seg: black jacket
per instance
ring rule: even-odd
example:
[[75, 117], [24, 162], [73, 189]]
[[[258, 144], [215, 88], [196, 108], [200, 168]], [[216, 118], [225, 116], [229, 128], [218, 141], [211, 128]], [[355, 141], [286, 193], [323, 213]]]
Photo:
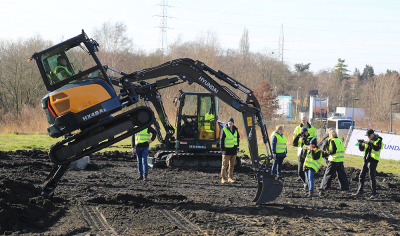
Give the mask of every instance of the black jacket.
[[[149, 147], [149, 143], [148, 142], [140, 143], [136, 145], [135, 144], [135, 135], [133, 135], [131, 139], [131, 146], [132, 148], [139, 147]], [[152, 133], [152, 135], [151, 140], [154, 141], [156, 137], [156, 130], [150, 126], [149, 128], [148, 126], [148, 133]]]
[[[231, 148], [225, 148], [224, 142], [226, 137], [225, 133], [223, 129], [221, 129], [220, 140], [220, 146], [222, 151], [226, 151], [226, 155], [236, 155], [239, 144], [240, 136], [238, 131], [237, 135], [237, 139], [238, 138], [237, 142], [238, 144]], [[238, 130], [236, 126], [233, 125], [231, 133], [234, 134], [236, 130]], [[229, 129], [227, 126], [226, 127]]]
[[298, 147], [298, 142], [301, 137], [302, 141], [301, 146], [302, 148], [305, 144], [306, 146], [310, 145], [310, 141], [312, 137], [311, 137], [309, 133], [305, 138], [304, 136], [303, 138], [302, 133], [298, 133], [300, 134], [297, 134], [293, 140], [293, 141], [292, 145], [296, 147]]
[[[378, 162], [378, 161], [371, 157], [371, 152], [372, 148], [374, 151], [380, 151], [380, 150], [382, 146], [382, 137], [375, 133], [375, 135], [373, 139], [372, 139], [368, 145], [367, 149], [366, 149], [364, 157], [364, 161], [371, 162]], [[365, 145], [364, 143], [358, 146], [360, 151], [364, 151], [365, 149]], [[375, 146], [373, 143], [379, 138], [381, 138], [380, 139]]]

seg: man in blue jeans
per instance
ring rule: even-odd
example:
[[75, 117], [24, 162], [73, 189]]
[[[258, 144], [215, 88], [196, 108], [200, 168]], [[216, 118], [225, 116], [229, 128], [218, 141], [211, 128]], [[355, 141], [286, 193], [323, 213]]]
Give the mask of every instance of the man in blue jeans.
[[[136, 151], [136, 153], [138, 165], [139, 176], [136, 180], [147, 180], [148, 172], [148, 167], [147, 158], [149, 150], [149, 144], [153, 142], [155, 139], [156, 135], [156, 131], [154, 128], [150, 127], [139, 132], [132, 136], [132, 142], [131, 146], [132, 148], [132, 152], [134, 155]], [[150, 137], [150, 133], [152, 134], [151, 139]]]

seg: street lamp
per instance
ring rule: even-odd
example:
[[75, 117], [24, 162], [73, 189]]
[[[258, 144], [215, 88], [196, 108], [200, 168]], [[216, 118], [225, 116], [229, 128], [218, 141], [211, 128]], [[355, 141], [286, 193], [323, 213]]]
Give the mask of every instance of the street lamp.
[[371, 99], [369, 98], [366, 99], [369, 100], [369, 124], [371, 124]]
[[400, 103], [392, 103], [390, 100], [390, 132], [392, 132], [392, 105], [396, 105], [400, 104]]
[[297, 95], [296, 108], [296, 117], [298, 117], [298, 90], [302, 87], [298, 87], [297, 90]]
[[353, 127], [354, 119], [354, 101], [357, 100], [361, 100], [358, 98], [353, 98], [353, 104], [352, 117], [352, 125]]

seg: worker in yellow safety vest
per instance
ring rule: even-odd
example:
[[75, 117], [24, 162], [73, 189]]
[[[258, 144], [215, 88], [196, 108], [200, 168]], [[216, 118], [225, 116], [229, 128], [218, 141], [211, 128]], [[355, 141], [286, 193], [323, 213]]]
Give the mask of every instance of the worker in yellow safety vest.
[[[153, 142], [155, 140], [156, 136], [156, 131], [153, 127], [149, 127], [141, 131], [132, 136], [131, 142], [132, 152], [134, 155], [136, 152], [137, 159], [139, 176], [136, 180], [147, 180], [148, 174], [148, 165], [147, 158], [149, 150], [149, 144]], [[152, 136], [150, 138], [150, 134], [151, 132]]]
[[54, 73], [60, 81], [61, 81], [68, 78], [73, 75], [73, 73], [69, 71], [67, 67], [67, 63], [66, 59], [62, 56], [59, 56], [57, 59], [57, 65], [54, 69]]
[[331, 189], [331, 183], [334, 177], [337, 175], [339, 182], [340, 190], [345, 191], [349, 190], [350, 187], [344, 166], [344, 153], [345, 151], [343, 141], [337, 137], [336, 129], [329, 129], [329, 149], [323, 152], [329, 155], [328, 158], [328, 162], [321, 185], [320, 190], [322, 191], [326, 190]]
[[297, 152], [298, 158], [298, 171], [299, 177], [298, 181], [303, 181], [304, 187], [305, 191], [307, 189], [307, 185], [304, 181], [305, 181], [305, 177], [303, 169], [304, 158], [303, 146], [305, 145], [309, 145], [309, 143], [304, 144], [302, 140], [307, 141], [307, 139], [304, 139], [304, 129], [307, 129], [308, 142], [312, 138], [317, 136], [315, 128], [309, 123], [308, 124], [308, 119], [305, 115], [302, 119], [302, 120], [300, 125], [296, 127], [293, 133], [293, 145], [298, 148]]
[[214, 114], [206, 112], [208, 113], [205, 114], [204, 121], [205, 119], [204, 126], [206, 131], [209, 132], [213, 132], [213, 130], [211, 128], [211, 122], [216, 120], [215, 119], [215, 118]]
[[372, 199], [377, 198], [376, 185], [376, 170], [379, 160], [382, 148], [385, 146], [382, 141], [382, 137], [377, 134], [371, 129], [369, 129], [366, 134], [368, 137], [367, 141], [361, 140], [358, 141], [360, 151], [364, 151], [364, 161], [361, 172], [359, 178], [359, 184], [357, 193], [354, 195], [359, 196], [363, 195], [364, 183], [367, 172], [369, 172], [371, 183], [372, 194], [370, 198]]
[[280, 180], [284, 180], [282, 178], [282, 167], [283, 161], [286, 156], [287, 152], [287, 139], [283, 134], [284, 126], [279, 124], [276, 128], [276, 129], [272, 135], [271, 152], [272, 150], [273, 158], [273, 162], [271, 174], [274, 175], [276, 174], [276, 179]]
[[[221, 130], [220, 140], [220, 144], [222, 152], [222, 159], [221, 178], [222, 176], [221, 182], [226, 183], [227, 181], [231, 182], [235, 182], [233, 179], [233, 172], [236, 159], [237, 152], [239, 144], [239, 140], [240, 138], [238, 130], [236, 126], [234, 126], [234, 120], [232, 117], [228, 119], [227, 126]], [[229, 163], [228, 181], [226, 178], [226, 170]]]
[[305, 160], [303, 166], [306, 178], [309, 191], [308, 197], [312, 197], [313, 196], [314, 186], [314, 175], [320, 168], [322, 163], [324, 162], [322, 156], [322, 152], [317, 146], [317, 140], [314, 136], [310, 141], [310, 146], [304, 147], [307, 151]]

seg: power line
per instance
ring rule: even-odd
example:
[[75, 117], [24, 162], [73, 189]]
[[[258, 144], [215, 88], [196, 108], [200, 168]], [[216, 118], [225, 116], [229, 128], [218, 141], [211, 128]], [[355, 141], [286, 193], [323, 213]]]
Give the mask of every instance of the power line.
[[160, 25], [157, 27], [160, 28], [160, 33], [159, 46], [163, 55], [167, 47], [167, 30], [168, 28], [167, 23], [168, 13], [167, 15], [168, 1], [166, 0], [162, 0], [161, 4], [156, 5], [159, 6], [161, 6], [161, 10], [160, 15], [158, 15], [156, 16], [160, 17]]
[[[396, 34], [400, 34], [400, 31], [394, 31], [396, 30], [384, 32], [386, 31], [374, 31], [368, 30], [370, 31], [354, 30], [340, 30], [320, 29], [313, 29], [301, 28], [297, 28], [290, 27], [285, 29], [298, 30], [318, 31], [327, 32], [340, 32], [359, 33], [381, 33]], [[172, 19], [178, 19], [188, 21], [200, 22], [204, 23], [204, 22], [216, 24], [236, 25], [240, 26], [249, 27], [253, 27], [272, 28], [281, 28], [279, 27], [273, 26], [257, 25], [239, 24], [222, 22], [208, 21], [202, 20], [198, 20], [183, 18], [175, 17]]]
[[[337, 22], [339, 21], [346, 22], [350, 21], [351, 22], [372, 22], [376, 23], [379, 22], [383, 23], [387, 23], [391, 22], [396, 23], [400, 22], [400, 20], [396, 21], [390, 20], [384, 21], [386, 20], [372, 20], [364, 19], [366, 20], [358, 19], [354, 20], [350, 19], [346, 19], [336, 18], [332, 19], [326, 18], [321, 18], [301, 17], [288, 16], [274, 15], [258, 14], [248, 13], [228, 12], [222, 12], [225, 13], [238, 15], [251, 16], [255, 16], [259, 17], [262, 16], [266, 17], [283, 18], [294, 19], [315, 20], [333, 21]], [[201, 9], [187, 8], [172, 6], [171, 7], [173, 8], [189, 10], [201, 11], [206, 12], [217, 13], [220, 11], [203, 10]]]

